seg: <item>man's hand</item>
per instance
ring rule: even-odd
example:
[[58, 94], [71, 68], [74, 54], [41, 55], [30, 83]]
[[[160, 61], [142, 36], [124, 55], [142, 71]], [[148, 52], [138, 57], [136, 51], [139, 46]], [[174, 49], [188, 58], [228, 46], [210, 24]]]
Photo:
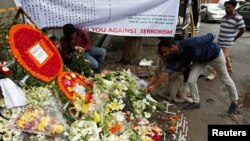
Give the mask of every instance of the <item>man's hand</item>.
[[84, 60], [85, 62], [89, 64], [91, 64], [89, 60], [85, 59]]
[[82, 47], [80, 46], [75, 46], [75, 49], [80, 51], [83, 52], [86, 50]]
[[144, 94], [150, 93], [150, 94], [154, 92], [155, 88], [152, 84], [150, 87], [146, 87], [144, 91], [146, 93]]
[[153, 85], [149, 87], [148, 92], [149, 93], [151, 93], [152, 94], [155, 90], [156, 89], [155, 86], [154, 87]]
[[148, 92], [148, 88], [147, 86], [144, 90], [144, 93], [147, 94]]

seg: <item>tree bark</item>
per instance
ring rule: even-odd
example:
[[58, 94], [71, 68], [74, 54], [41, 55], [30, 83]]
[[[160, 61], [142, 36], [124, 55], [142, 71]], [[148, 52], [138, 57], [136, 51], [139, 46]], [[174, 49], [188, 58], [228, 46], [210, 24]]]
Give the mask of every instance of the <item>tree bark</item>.
[[142, 39], [142, 37], [125, 37], [125, 41], [124, 46], [122, 50], [122, 56], [121, 63], [125, 64], [138, 65], [140, 61], [143, 57]]

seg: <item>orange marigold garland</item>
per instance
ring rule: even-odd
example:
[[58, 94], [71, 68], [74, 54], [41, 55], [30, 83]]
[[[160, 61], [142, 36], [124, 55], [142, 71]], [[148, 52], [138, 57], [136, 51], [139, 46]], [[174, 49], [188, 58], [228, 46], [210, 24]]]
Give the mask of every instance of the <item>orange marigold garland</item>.
[[[63, 69], [63, 63], [59, 53], [57, 49], [51, 41], [37, 29], [36, 29], [29, 25], [25, 24], [19, 24], [12, 26], [9, 32], [9, 36], [8, 40], [10, 47], [10, 49], [14, 57], [21, 66], [35, 77], [43, 81], [48, 82], [54, 79]], [[43, 54], [42, 59], [41, 57], [41, 53]]]
[[[85, 77], [77, 73], [71, 72], [61, 72], [58, 77], [58, 84], [60, 89], [66, 96], [69, 100], [74, 101], [73, 96], [78, 93], [74, 88], [79, 84], [80, 85], [84, 87], [84, 88], [88, 88], [92, 89], [93, 87], [93, 82], [90, 81]], [[91, 94], [88, 92], [87, 92], [85, 97], [85, 101], [88, 103], [89, 102], [91, 98]]]

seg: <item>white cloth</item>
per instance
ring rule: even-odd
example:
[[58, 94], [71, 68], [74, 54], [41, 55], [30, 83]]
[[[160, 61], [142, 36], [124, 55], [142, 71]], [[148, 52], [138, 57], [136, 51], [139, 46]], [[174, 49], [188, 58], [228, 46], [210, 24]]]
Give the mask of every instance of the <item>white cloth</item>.
[[11, 79], [7, 78], [3, 79], [0, 79], [0, 84], [2, 92], [2, 93], [4, 97], [5, 104], [8, 109], [19, 106], [23, 106], [27, 104], [26, 102], [26, 98], [24, 93], [20, 87], [14, 83]]
[[151, 66], [153, 62], [152, 60], [142, 59], [139, 64], [141, 66]]

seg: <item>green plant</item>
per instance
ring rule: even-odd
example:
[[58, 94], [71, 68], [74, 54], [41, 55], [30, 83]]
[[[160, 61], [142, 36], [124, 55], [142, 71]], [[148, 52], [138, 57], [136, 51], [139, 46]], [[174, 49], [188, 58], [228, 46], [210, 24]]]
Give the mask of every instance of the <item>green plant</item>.
[[73, 54], [72, 62], [70, 66], [70, 69], [74, 71], [87, 77], [89, 77], [93, 75], [93, 72], [89, 63], [85, 61], [84, 54], [83, 52], [77, 50], [77, 52], [76, 50]]

